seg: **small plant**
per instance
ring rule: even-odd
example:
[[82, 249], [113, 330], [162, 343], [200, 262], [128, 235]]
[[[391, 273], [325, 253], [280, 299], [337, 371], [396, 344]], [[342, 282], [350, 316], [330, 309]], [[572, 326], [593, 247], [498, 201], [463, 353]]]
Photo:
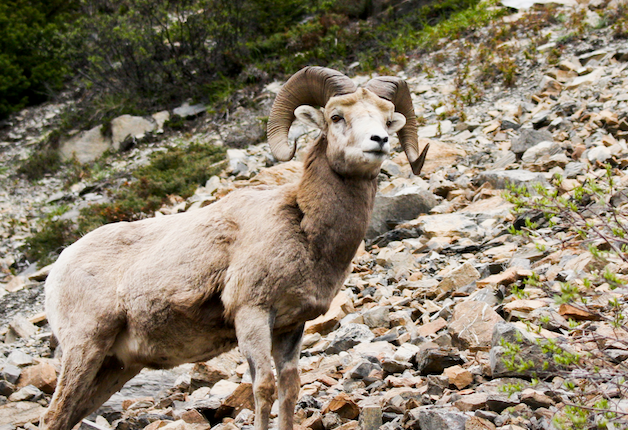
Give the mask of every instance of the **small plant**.
[[199, 185], [205, 183], [210, 177], [219, 173], [223, 167], [224, 149], [210, 145], [192, 144], [186, 148], [174, 147], [164, 152], [155, 152], [151, 158], [151, 163], [138, 169], [132, 173], [132, 179], [116, 189], [109, 191], [110, 202], [93, 204], [82, 209], [76, 223], [69, 220], [61, 220], [56, 216], [48, 216], [43, 222], [39, 231], [27, 239], [27, 258], [34, 260], [39, 260], [41, 264], [47, 264], [53, 261], [63, 249], [83, 235], [105, 224], [120, 221], [131, 221], [149, 217], [174, 195], [184, 198], [190, 197]]
[[[543, 289], [562, 309], [573, 310], [573, 315], [583, 315], [586, 321], [599, 321], [595, 325], [570, 318], [561, 327], [563, 336], [569, 337], [567, 343], [543, 336], [541, 329], [528, 322], [529, 332], [536, 335], [535, 346], [546, 359], [530, 368], [529, 363], [518, 357], [522, 340], [501, 345], [505, 351], [503, 363], [511, 372], [532, 374], [540, 388], [552, 392], [562, 400], [553, 420], [554, 425], [561, 429], [624, 428], [628, 425], [628, 413], [617, 405], [628, 398], [628, 385], [624, 377], [628, 371], [628, 363], [615, 358], [610, 347], [628, 349], [628, 340], [625, 310], [627, 306], [625, 295], [610, 293], [628, 285], [626, 269], [628, 261], [628, 197], [625, 189], [618, 189], [613, 168], [609, 165], [597, 176], [591, 175], [568, 193], [561, 191], [562, 178], [556, 175], [549, 186], [513, 187], [505, 194], [505, 198], [515, 205], [514, 212], [527, 220], [518, 228], [511, 228], [510, 232], [536, 242], [543, 239], [551, 250], [576, 249], [587, 258], [586, 275], [579, 279], [553, 283], [536, 275], [526, 281], [527, 285]], [[594, 304], [590, 296], [601, 291], [608, 291], [605, 305]], [[524, 216], [543, 213], [544, 222], [534, 222]], [[552, 319], [547, 315], [537, 321], [544, 326], [551, 328]], [[561, 393], [556, 391], [556, 376], [562, 381]], [[515, 286], [512, 291], [517, 297], [522, 289]]]
[[38, 149], [33, 152], [30, 157], [23, 161], [18, 168], [17, 173], [23, 175], [30, 181], [36, 181], [43, 178], [47, 174], [51, 174], [56, 172], [62, 167], [62, 161], [59, 152], [55, 148], [45, 147], [47, 148]]

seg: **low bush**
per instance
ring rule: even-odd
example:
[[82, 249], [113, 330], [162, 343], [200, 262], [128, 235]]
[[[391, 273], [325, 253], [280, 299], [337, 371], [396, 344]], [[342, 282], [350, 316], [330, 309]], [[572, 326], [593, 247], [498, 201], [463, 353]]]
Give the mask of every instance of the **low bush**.
[[[507, 353], [504, 362], [510, 371], [534, 375], [532, 382], [535, 387], [559, 400], [553, 419], [554, 425], [562, 429], [615, 429], [628, 427], [628, 413], [623, 406], [628, 399], [628, 362], [618, 353], [628, 349], [628, 330], [626, 292], [628, 281], [628, 191], [624, 188], [618, 188], [618, 172], [608, 165], [602, 174], [588, 174], [583, 182], [565, 181], [561, 176], [555, 176], [550, 187], [537, 186], [532, 190], [525, 187], [515, 188], [505, 195], [515, 206], [515, 211], [524, 222], [511, 228], [511, 233], [526, 237], [543, 252], [568, 250], [587, 259], [583, 275], [579, 273], [567, 280], [551, 282], [536, 275], [526, 282], [536, 289], [541, 288], [560, 305], [565, 315], [572, 315], [566, 326], [546, 315], [537, 321], [527, 322], [530, 331], [536, 335], [538, 348], [551, 359], [538, 363], [526, 362], [517, 356], [520, 346], [516, 343], [503, 345]], [[546, 336], [543, 330], [559, 330], [556, 336]], [[525, 294], [526, 289], [515, 288], [514, 293]]]
[[27, 240], [27, 257], [33, 261], [38, 260], [42, 265], [52, 263], [63, 249], [82, 236], [102, 225], [113, 222], [138, 220], [150, 216], [163, 205], [169, 202], [169, 196], [190, 197], [199, 185], [203, 184], [212, 176], [217, 174], [223, 169], [224, 149], [210, 145], [192, 144], [185, 148], [174, 147], [162, 152], [153, 153], [150, 164], [139, 168], [132, 173], [132, 179], [108, 193], [110, 202], [93, 204], [82, 209], [76, 223], [60, 219], [58, 215], [52, 216], [43, 221], [39, 230]]

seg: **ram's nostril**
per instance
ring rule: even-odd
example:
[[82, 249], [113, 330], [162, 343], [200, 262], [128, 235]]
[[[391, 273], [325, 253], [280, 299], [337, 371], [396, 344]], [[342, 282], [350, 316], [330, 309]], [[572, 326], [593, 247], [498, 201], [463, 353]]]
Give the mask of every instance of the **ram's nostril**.
[[388, 136], [383, 136], [375, 135], [375, 134], [371, 136], [371, 140], [372, 140], [382, 145], [388, 142]]

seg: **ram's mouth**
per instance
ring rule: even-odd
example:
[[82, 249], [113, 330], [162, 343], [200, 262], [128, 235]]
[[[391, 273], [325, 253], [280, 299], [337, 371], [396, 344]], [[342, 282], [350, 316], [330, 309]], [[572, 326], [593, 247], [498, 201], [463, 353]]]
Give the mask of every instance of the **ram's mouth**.
[[362, 151], [366, 154], [369, 154], [377, 156], [387, 156], [389, 153], [389, 151], [384, 149], [372, 149], [374, 150], [370, 150]]

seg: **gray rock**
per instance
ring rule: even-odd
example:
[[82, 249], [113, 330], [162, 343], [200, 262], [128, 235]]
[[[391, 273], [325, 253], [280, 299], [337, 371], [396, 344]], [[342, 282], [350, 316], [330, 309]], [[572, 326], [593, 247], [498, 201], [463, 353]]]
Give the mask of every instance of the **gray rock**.
[[509, 396], [505, 395], [493, 394], [488, 396], [487, 401], [487, 406], [489, 410], [498, 413], [500, 413], [507, 408], [515, 406], [520, 403], [520, 398], [515, 394]]
[[20, 368], [12, 364], [4, 364], [0, 369], [0, 378], [9, 382], [15, 384], [19, 378], [21, 374]]
[[64, 160], [69, 160], [75, 157], [80, 163], [87, 163], [95, 160], [101, 156], [104, 152], [112, 148], [111, 141], [108, 137], [104, 136], [101, 130], [101, 126], [99, 125], [87, 131], [80, 132], [60, 144], [60, 153]]
[[568, 179], [573, 179], [580, 175], [584, 174], [586, 171], [586, 164], [579, 162], [570, 162], [565, 166], [564, 171], [564, 177]]
[[44, 396], [43, 392], [33, 385], [27, 385], [11, 395], [8, 400], [12, 402], [29, 401], [36, 401], [40, 399]]
[[402, 176], [402, 171], [400, 166], [396, 163], [390, 160], [386, 160], [382, 163], [381, 170], [382, 172], [389, 176]]
[[37, 403], [33, 402], [13, 402], [0, 406], [0, 426], [9, 425], [22, 426], [27, 423], [33, 423], [38, 422], [45, 409], [44, 407]]
[[592, 148], [586, 152], [586, 158], [593, 163], [596, 162], [604, 163], [612, 157], [611, 149], [601, 145]]
[[20, 314], [19, 314], [10, 322], [9, 326], [16, 335], [21, 338], [26, 338], [30, 337], [36, 333], [38, 329], [35, 325], [30, 322], [27, 318]]
[[15, 385], [6, 380], [0, 379], [0, 395], [3, 396], [7, 397], [14, 393], [16, 389]]
[[249, 173], [249, 168], [247, 162], [247, 156], [245, 152], [241, 150], [237, 149], [228, 149], [227, 152], [227, 156], [231, 173], [236, 176], [245, 175]]
[[441, 374], [445, 368], [453, 366], [457, 364], [462, 364], [463, 360], [458, 352], [452, 349], [423, 348], [416, 356], [417, 365], [417, 369], [421, 375], [436, 374]]
[[409, 187], [392, 196], [378, 194], [375, 199], [374, 208], [370, 224], [366, 233], [366, 237], [370, 239], [374, 238], [390, 230], [398, 221], [412, 220], [421, 214], [427, 213], [438, 204], [438, 198], [428, 191], [415, 187]]
[[557, 142], [551, 141], [543, 141], [526, 150], [521, 157], [522, 161], [530, 163], [534, 162], [544, 156], [558, 154], [561, 150], [561, 146]]
[[[492, 377], [495, 378], [507, 376], [524, 377], [528, 377], [536, 375], [550, 375], [557, 370], [557, 368], [552, 357], [548, 354], [544, 354], [541, 348], [536, 342], [534, 337], [529, 333], [523, 330], [518, 329], [514, 324], [503, 322], [499, 322], [493, 326], [492, 345], [489, 356]], [[522, 371], [511, 369], [505, 364], [504, 359], [509, 360], [514, 358], [506, 354], [506, 349], [502, 346], [502, 342], [518, 345], [520, 349], [515, 358], [517, 364], [531, 362], [535, 364], [532, 368]], [[544, 367], [544, 363], [547, 363], [547, 367]]]
[[350, 378], [357, 379], [364, 379], [375, 369], [381, 370], [379, 369], [383, 368], [378, 364], [366, 359], [362, 359], [362, 360], [348, 371], [347, 374]]
[[372, 405], [363, 407], [359, 418], [359, 428], [362, 430], [379, 430], [383, 424], [382, 415], [382, 410], [380, 406]]
[[520, 155], [530, 148], [543, 141], [553, 141], [553, 136], [548, 130], [521, 129], [520, 135], [517, 139], [513, 141], [511, 147], [511, 151], [518, 155]]
[[333, 429], [338, 427], [342, 425], [343, 424], [342, 420], [339, 415], [333, 412], [329, 412], [322, 417], [322, 423], [324, 428], [327, 429]]
[[116, 118], [111, 121], [111, 135], [112, 145], [115, 150], [118, 151], [126, 148], [121, 148], [121, 144], [128, 138], [141, 138], [148, 132], [152, 132], [156, 127], [155, 123], [142, 117], [127, 115], [123, 115]]
[[503, 169], [509, 165], [515, 163], [516, 161], [516, 155], [511, 151], [507, 151], [505, 155], [496, 160], [492, 167], [495, 169]]
[[364, 312], [362, 316], [365, 324], [370, 328], [383, 327], [389, 327], [389, 321], [388, 317], [390, 312], [390, 308], [386, 306], [377, 306]]
[[476, 179], [476, 184], [481, 185], [486, 182], [490, 183], [495, 189], [507, 189], [509, 184], [517, 186], [530, 186], [537, 183], [546, 183], [545, 177], [540, 173], [533, 172], [522, 169], [517, 170], [491, 170], [479, 173]]
[[453, 213], [449, 214], [443, 214], [422, 216], [417, 219], [416, 223], [427, 238], [440, 237], [459, 237], [468, 238], [475, 241], [481, 240], [485, 236], [485, 231], [480, 227], [476, 223], [473, 216], [467, 215], [463, 213]]
[[350, 323], [343, 326], [334, 333], [335, 337], [325, 352], [329, 354], [336, 354], [342, 351], [345, 351], [362, 342], [369, 342], [376, 336], [370, 331], [369, 327], [363, 324]]
[[23, 367], [28, 366], [34, 363], [34, 359], [29, 355], [20, 350], [13, 350], [7, 358], [6, 363], [14, 365], [18, 367]]
[[173, 114], [180, 116], [184, 118], [193, 117], [199, 115], [207, 110], [206, 106], [202, 104], [191, 105], [186, 101], [184, 104], [177, 108], [173, 109]]
[[408, 429], [433, 430], [465, 430], [465, 423], [469, 417], [453, 408], [449, 409], [432, 406], [422, 406], [408, 411], [404, 428]]

